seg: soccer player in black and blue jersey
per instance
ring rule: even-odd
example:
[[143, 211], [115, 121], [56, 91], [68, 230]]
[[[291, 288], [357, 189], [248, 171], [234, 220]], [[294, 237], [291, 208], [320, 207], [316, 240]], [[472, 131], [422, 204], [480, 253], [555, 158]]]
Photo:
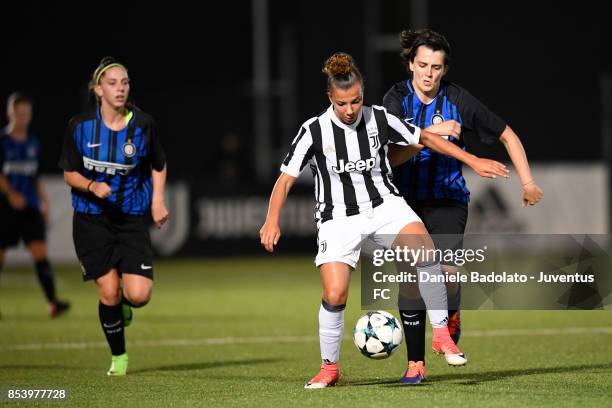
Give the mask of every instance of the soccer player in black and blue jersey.
[[153, 274], [153, 255], [146, 217], [150, 211], [154, 223], [159, 229], [166, 221], [169, 215], [164, 203], [164, 192], [166, 177], [166, 161], [155, 123], [151, 116], [136, 108], [128, 100], [130, 85], [126, 67], [111, 57], [105, 57], [93, 73], [90, 85], [98, 103], [97, 110], [74, 117], [69, 123], [59, 164], [64, 171], [65, 180], [72, 189], [73, 221], [73, 237], [76, 251], [83, 273], [83, 280], [95, 280], [99, 297], [99, 318], [112, 354], [111, 367], [106, 374], [118, 376], [127, 374], [128, 358], [125, 346], [124, 327], [130, 324], [132, 317], [132, 308], [144, 306], [151, 298]]
[[15, 92], [8, 97], [7, 110], [8, 125], [0, 134], [0, 271], [3, 264], [6, 249], [18, 244], [21, 239], [29, 251], [35, 264], [38, 279], [46, 297], [50, 316], [55, 317], [69, 309], [69, 303], [57, 300], [53, 272], [47, 257], [47, 248], [45, 239], [49, 208], [43, 186], [38, 174], [40, 151], [40, 145], [37, 137], [30, 133], [29, 128], [32, 117], [32, 101], [29, 96], [21, 92]]
[[[407, 69], [410, 78], [395, 84], [386, 94], [383, 103], [387, 110], [412, 124], [444, 136], [461, 148], [465, 149], [464, 139], [471, 138], [486, 144], [501, 142], [505, 147], [516, 169], [523, 188], [523, 205], [535, 205], [543, 196], [542, 190], [537, 186], [531, 173], [525, 152], [519, 138], [505, 122], [464, 89], [443, 79], [449, 68], [451, 55], [450, 45], [444, 36], [431, 30], [425, 29], [414, 31], [404, 31], [399, 35], [402, 51], [400, 55]], [[454, 158], [436, 153], [421, 146], [404, 148], [390, 148], [389, 157], [392, 165], [402, 163], [393, 169], [394, 182], [405, 199], [421, 218], [435, 242], [437, 248], [443, 250], [461, 248], [468, 214], [468, 205], [470, 194], [463, 177], [461, 163]], [[408, 356], [408, 369], [400, 382], [408, 384], [419, 384], [425, 377], [425, 310], [406, 309], [400, 298], [400, 312], [405, 334]], [[456, 284], [448, 286], [449, 301], [449, 331], [457, 343], [460, 335], [460, 287]], [[442, 269], [447, 273], [457, 273], [456, 265], [443, 263]]]

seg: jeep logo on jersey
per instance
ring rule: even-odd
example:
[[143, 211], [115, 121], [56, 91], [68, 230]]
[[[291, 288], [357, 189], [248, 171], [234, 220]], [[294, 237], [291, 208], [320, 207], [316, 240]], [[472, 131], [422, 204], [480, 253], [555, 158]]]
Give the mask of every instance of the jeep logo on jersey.
[[374, 167], [376, 160], [374, 157], [365, 160], [361, 159], [354, 162], [345, 162], [343, 158], [338, 161], [338, 166], [332, 166], [332, 170], [336, 173], [340, 174], [345, 172], [364, 171], [370, 171]]

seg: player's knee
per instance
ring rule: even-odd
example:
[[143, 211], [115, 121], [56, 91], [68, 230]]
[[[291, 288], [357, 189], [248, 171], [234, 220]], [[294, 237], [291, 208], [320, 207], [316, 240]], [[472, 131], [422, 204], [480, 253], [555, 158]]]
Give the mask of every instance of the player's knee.
[[121, 292], [120, 288], [113, 285], [108, 285], [106, 286], [99, 287], [99, 292], [100, 300], [102, 303], [110, 306], [119, 304], [121, 301]]
[[132, 288], [128, 290], [125, 290], [124, 295], [130, 303], [136, 307], [141, 307], [147, 304], [151, 297], [151, 288], [138, 288], [136, 289]]
[[346, 304], [348, 296], [348, 291], [343, 289], [335, 288], [331, 288], [324, 291], [323, 296], [323, 300], [331, 305], [341, 305]]

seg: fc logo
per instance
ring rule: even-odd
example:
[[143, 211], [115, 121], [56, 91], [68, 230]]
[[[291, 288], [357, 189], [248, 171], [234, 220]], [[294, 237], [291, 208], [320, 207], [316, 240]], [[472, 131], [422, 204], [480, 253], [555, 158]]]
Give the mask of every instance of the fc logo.
[[319, 246], [320, 248], [320, 253], [325, 253], [327, 249], [327, 243], [324, 239], [324, 241], [320, 242]]

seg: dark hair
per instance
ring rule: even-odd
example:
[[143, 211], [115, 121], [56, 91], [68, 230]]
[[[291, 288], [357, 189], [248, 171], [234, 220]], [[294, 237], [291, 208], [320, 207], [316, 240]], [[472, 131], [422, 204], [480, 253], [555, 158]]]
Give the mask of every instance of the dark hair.
[[450, 66], [451, 60], [451, 48], [446, 38], [441, 34], [429, 29], [421, 29], [416, 31], [408, 30], [402, 31], [399, 36], [401, 48], [400, 57], [408, 70], [409, 68], [409, 63], [414, 61], [415, 56], [419, 47], [424, 45], [434, 51], [442, 50], [445, 54], [444, 63], [446, 66]]
[[[95, 94], [94, 89], [96, 85], [98, 85], [101, 79], [105, 74], [106, 70], [111, 68], [112, 66], [116, 66], [121, 67], [127, 71], [126, 66], [113, 57], [107, 56], [101, 59], [99, 64], [92, 74], [89, 84], [89, 90], [94, 97], [98, 105], [100, 102], [98, 96]], [[128, 101], [126, 101], [126, 107], [129, 109], [134, 109], [135, 107], [134, 103], [128, 97]]]
[[33, 105], [33, 101], [31, 97], [27, 94], [24, 92], [20, 91], [16, 91], [12, 93], [8, 96], [7, 103], [7, 110], [12, 107], [13, 107], [18, 104], [23, 103], [27, 103], [31, 105]]
[[327, 88], [328, 92], [331, 92], [332, 88], [335, 87], [345, 90], [351, 87], [355, 82], [359, 82], [363, 86], [363, 77], [353, 59], [349, 54], [341, 52], [337, 52], [327, 59], [322, 70], [322, 71], [327, 77]]

